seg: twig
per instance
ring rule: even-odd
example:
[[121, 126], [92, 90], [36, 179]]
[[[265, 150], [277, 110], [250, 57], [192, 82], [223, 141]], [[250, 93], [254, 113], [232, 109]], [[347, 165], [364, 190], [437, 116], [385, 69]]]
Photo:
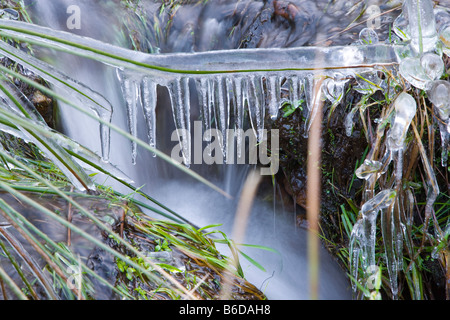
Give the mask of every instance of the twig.
[[316, 110], [316, 115], [313, 120], [311, 125], [308, 143], [307, 176], [307, 219], [309, 224], [308, 233], [308, 262], [309, 266], [310, 298], [313, 300], [317, 300], [319, 296], [319, 246], [318, 229], [320, 211], [321, 187], [321, 167], [320, 169], [322, 147], [321, 149], [322, 122], [323, 114], [322, 110], [323, 106], [323, 102], [321, 98], [322, 84], [325, 77], [320, 77], [315, 81], [314, 88], [314, 95], [313, 106]]
[[[68, 217], [67, 219], [69, 223], [72, 223], [72, 204], [73, 203], [69, 202], [68, 211]], [[71, 245], [71, 230], [72, 229], [68, 228], [67, 233], [67, 244], [69, 248]], [[71, 186], [71, 193], [73, 192], [74, 188], [75, 187]]]
[[4, 285], [3, 279], [4, 278], [0, 277], [0, 286], [2, 290], [3, 301], [4, 300], [8, 300], [8, 299], [5, 286]]
[[[245, 236], [245, 232], [247, 227], [248, 219], [250, 215], [251, 209], [261, 178], [258, 172], [252, 171], [248, 176], [244, 185], [240, 200], [238, 206], [233, 228], [232, 237], [235, 243], [242, 243]], [[227, 300], [230, 298], [232, 281], [231, 280], [232, 274], [226, 269], [224, 273], [223, 286], [220, 295], [220, 300]], [[235, 267], [237, 268], [238, 260], [234, 258]]]

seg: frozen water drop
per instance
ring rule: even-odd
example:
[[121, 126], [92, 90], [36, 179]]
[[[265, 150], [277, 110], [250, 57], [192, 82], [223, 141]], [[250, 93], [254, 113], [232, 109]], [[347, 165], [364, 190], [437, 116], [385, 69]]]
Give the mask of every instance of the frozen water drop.
[[325, 97], [334, 105], [340, 103], [344, 95], [345, 84], [349, 81], [341, 74], [336, 74], [334, 79], [330, 78], [325, 79], [322, 86]]
[[433, 82], [433, 85], [431, 89], [428, 94], [429, 99], [434, 105], [438, 112], [440, 119], [444, 121], [447, 121], [450, 115], [450, 83], [447, 81], [439, 80]]
[[360, 93], [365, 94], [373, 93], [379, 90], [382, 90], [382, 84], [383, 80], [379, 77], [377, 72], [375, 71], [365, 71], [360, 73], [356, 76], [356, 80], [358, 84], [358, 86], [354, 89]]
[[450, 11], [449, 11], [446, 9], [442, 9], [437, 7], [437, 8], [434, 9], [434, 11], [436, 22], [436, 27], [439, 31], [443, 29], [446, 25], [450, 25]]
[[405, 137], [411, 122], [415, 115], [416, 111], [416, 102], [412, 96], [406, 93], [401, 93], [396, 100], [394, 105], [396, 113], [390, 130], [388, 134], [387, 142], [390, 150], [399, 150], [403, 149], [404, 145]]
[[406, 18], [404, 13], [401, 13], [395, 20], [393, 25], [393, 29], [397, 36], [401, 38], [404, 42], [410, 40], [410, 32], [407, 18]]
[[440, 78], [444, 71], [444, 64], [442, 58], [437, 55], [433, 53], [426, 53], [421, 57], [420, 62], [424, 72], [428, 77], [431, 80], [435, 80]]
[[360, 31], [359, 36], [360, 43], [363, 45], [367, 45], [376, 44], [379, 42], [379, 38], [377, 32], [371, 28], [365, 28]]
[[443, 45], [443, 49], [444, 53], [448, 56], [450, 56], [450, 21], [449, 24], [446, 25], [441, 28], [439, 34], [439, 38], [441, 41]]
[[425, 73], [422, 67], [421, 62], [419, 58], [404, 58], [400, 64], [399, 71], [402, 77], [412, 85], [417, 88], [424, 90], [428, 90], [431, 84], [429, 76]]
[[396, 193], [394, 190], [384, 190], [380, 192], [375, 196], [364, 204], [361, 209], [361, 213], [364, 217], [368, 217], [374, 213], [374, 211], [378, 211], [386, 208], [392, 205], [395, 199]]
[[376, 173], [381, 170], [382, 164], [382, 163], [378, 161], [366, 159], [362, 165], [357, 169], [355, 173], [357, 177], [361, 179], [368, 180], [372, 177], [374, 173]]

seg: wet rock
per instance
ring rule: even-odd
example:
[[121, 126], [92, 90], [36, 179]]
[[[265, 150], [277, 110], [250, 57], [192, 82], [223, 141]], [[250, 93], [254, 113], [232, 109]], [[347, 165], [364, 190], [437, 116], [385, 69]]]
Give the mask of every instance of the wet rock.
[[39, 90], [35, 90], [32, 94], [31, 102], [33, 103], [37, 110], [42, 116], [46, 122], [50, 127], [54, 127], [53, 108], [53, 103], [54, 103], [53, 99], [45, 95], [41, 92]]

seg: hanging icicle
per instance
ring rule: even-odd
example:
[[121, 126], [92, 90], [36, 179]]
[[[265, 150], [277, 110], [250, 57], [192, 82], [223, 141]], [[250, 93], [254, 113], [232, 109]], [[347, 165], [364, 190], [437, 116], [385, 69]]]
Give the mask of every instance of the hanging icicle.
[[184, 164], [188, 167], [190, 167], [191, 161], [191, 139], [190, 130], [191, 126], [190, 121], [190, 101], [189, 82], [189, 78], [185, 77], [179, 77], [169, 83], [168, 87], [172, 108], [174, 120], [181, 149], [182, 156]]

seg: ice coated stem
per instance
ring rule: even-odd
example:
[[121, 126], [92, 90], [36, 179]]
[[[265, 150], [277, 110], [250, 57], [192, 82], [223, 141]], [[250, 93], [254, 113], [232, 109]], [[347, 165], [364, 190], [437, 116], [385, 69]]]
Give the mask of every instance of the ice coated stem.
[[419, 55], [425, 52], [432, 51], [435, 47], [437, 39], [436, 21], [433, 10], [433, 4], [431, 0], [405, 0], [403, 7], [403, 9], [408, 17], [411, 37], [411, 47]]
[[391, 124], [391, 128], [388, 134], [388, 146], [391, 151], [396, 151], [400, 150], [403, 151], [406, 134], [413, 118], [415, 116], [417, 107], [416, 102], [412, 96], [406, 93], [401, 93], [398, 97], [395, 102], [395, 112], [396, 112], [393, 123]]

